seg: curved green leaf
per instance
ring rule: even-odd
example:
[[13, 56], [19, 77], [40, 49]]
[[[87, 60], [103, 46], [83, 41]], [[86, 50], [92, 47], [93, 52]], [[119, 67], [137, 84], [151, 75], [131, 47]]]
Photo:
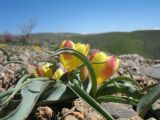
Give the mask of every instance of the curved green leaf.
[[[28, 75], [23, 76], [19, 81], [16, 86], [14, 90], [8, 98], [2, 103], [0, 103], [0, 106], [2, 106], [7, 103], [10, 99], [14, 97], [14, 95], [24, 86], [22, 85], [24, 81], [28, 78], [32, 76], [31, 74], [26, 74]], [[8, 96], [11, 91], [8, 91], [7, 93], [6, 91], [4, 95], [3, 93], [1, 97], [3, 97], [5, 95], [6, 96], [7, 94]]]
[[160, 83], [154, 83], [156, 84], [152, 84], [143, 88], [142, 91], [147, 91], [153, 87], [159, 84]]
[[160, 120], [160, 106], [159, 101], [157, 101], [158, 103], [153, 104], [151, 109], [150, 110], [151, 114], [153, 114], [153, 115], [156, 119]]
[[13, 89], [10, 89], [1, 93], [0, 94], [0, 102], [1, 104], [1, 100], [2, 98], [11, 94], [15, 91], [15, 88], [11, 88]]
[[95, 73], [93, 67], [92, 69], [92, 65], [91, 62], [87, 59], [88, 58], [79, 52], [75, 50], [67, 48], [62, 48], [64, 49], [60, 49], [56, 51], [55, 52], [55, 53], [51, 55], [56, 56], [62, 54], [71, 54], [76, 57], [78, 58], [85, 64], [89, 71], [92, 82], [91, 95], [93, 95], [93, 97], [95, 97], [97, 89], [97, 82]]
[[5, 66], [12, 63], [17, 64], [25, 65], [25, 63], [21, 61], [9, 61], [5, 63], [4, 66]]
[[21, 91], [22, 99], [21, 103], [11, 112], [6, 116], [2, 118], [0, 118], [2, 120], [22, 120], [26, 119], [31, 112], [35, 104], [40, 96], [50, 83], [51, 82], [45, 81], [40, 81], [36, 80], [38, 81], [34, 81], [31, 83]]
[[136, 106], [138, 104], [138, 100], [133, 99], [126, 97], [121, 97], [109, 95], [104, 95], [106, 96], [97, 97], [96, 99], [99, 103], [104, 102], [114, 102], [119, 103], [130, 104]]
[[82, 84], [82, 89], [88, 93], [89, 94], [91, 90], [92, 86], [92, 83], [89, 76], [86, 78], [87, 79], [83, 81]]
[[94, 109], [98, 112], [108, 120], [114, 120], [114, 119], [106, 110], [105, 111], [103, 107], [101, 107], [99, 103], [98, 103], [89, 95], [83, 90], [81, 89], [79, 85], [78, 85], [73, 81], [71, 84], [71, 80], [67, 85], [75, 94], [81, 98]]
[[10, 60], [10, 56], [9, 55], [4, 49], [0, 48], [0, 51], [2, 51], [4, 56], [5, 62], [11, 61]]
[[147, 94], [144, 95], [140, 100], [138, 104], [137, 109], [138, 114], [142, 117], [146, 116], [145, 115], [151, 107], [156, 100], [160, 98], [160, 84], [157, 85], [151, 88], [150, 89], [147, 93]]
[[39, 99], [39, 103], [38, 101], [37, 105], [41, 105], [52, 104], [65, 101], [66, 100], [72, 100], [77, 97], [67, 86], [66, 88], [66, 85], [55, 82], [52, 87], [43, 93]]
[[109, 80], [105, 83], [105, 85], [119, 81], [120, 83], [123, 79], [124, 80], [127, 82], [127, 81], [136, 86], [140, 89], [141, 89], [141, 87], [137, 81], [131, 78], [127, 77], [123, 77], [125, 76], [121, 77], [117, 77]]
[[12, 110], [13, 112], [15, 108], [19, 105], [21, 100], [12, 100], [10, 101], [9, 102], [9, 103], [0, 108], [0, 118], [2, 118], [6, 116], [12, 112]]
[[134, 85], [127, 81], [123, 80], [117, 80], [119, 81], [114, 81], [114, 82], [109, 84], [105, 84], [100, 87], [97, 92], [97, 96], [96, 94], [97, 97], [108, 95], [112, 95], [117, 93], [121, 93], [127, 95], [125, 96], [136, 98], [134, 99], [139, 99], [142, 95], [142, 94], [137, 86]]

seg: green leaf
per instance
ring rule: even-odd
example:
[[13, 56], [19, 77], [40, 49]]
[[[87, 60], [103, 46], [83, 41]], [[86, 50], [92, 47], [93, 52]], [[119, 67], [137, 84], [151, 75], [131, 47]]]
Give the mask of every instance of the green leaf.
[[90, 76], [92, 81], [91, 80], [92, 83], [91, 94], [94, 98], [95, 97], [97, 89], [97, 81], [95, 73], [91, 63], [87, 58], [87, 57], [82, 54], [79, 52], [75, 50], [67, 48], [62, 48], [64, 49], [60, 49], [56, 51], [55, 52], [52, 57], [55, 56], [62, 54], [71, 54], [76, 57], [78, 58], [85, 64], [89, 71]]
[[38, 99], [40, 96], [50, 83], [49, 81], [42, 81], [34, 80], [36, 81], [32, 81], [32, 83], [31, 83], [21, 91], [22, 99], [21, 103], [11, 112], [6, 116], [2, 118], [0, 118], [2, 120], [22, 120], [26, 119], [31, 112]]
[[102, 106], [101, 107], [99, 103], [98, 103], [89, 95], [83, 90], [81, 89], [79, 85], [78, 85], [73, 81], [71, 84], [71, 80], [67, 85], [75, 94], [81, 98], [94, 109], [98, 112], [105, 118], [108, 120], [114, 120], [114, 119], [107, 111], [106, 112]]
[[4, 52], [3, 53], [5, 62], [11, 61], [10, 60], [10, 56], [9, 55], [4, 49], [0, 48], [0, 51]]
[[92, 83], [89, 76], [86, 78], [87, 79], [83, 81], [82, 85], [82, 89], [88, 93], [89, 94], [91, 90], [92, 86]]
[[6, 116], [10, 113], [19, 105], [21, 100], [12, 100], [10, 101], [9, 102], [9, 103], [0, 108], [0, 114], [1, 112], [0, 117], [1, 118], [2, 118]]
[[21, 61], [9, 61], [5, 63], [4, 66], [12, 63], [16, 64], [25, 65], [25, 63]]
[[[0, 106], [2, 106], [8, 102], [9, 102], [9, 100], [13, 98], [16, 93], [23, 87], [22, 83], [28, 78], [32, 76], [31, 74], [26, 74], [28, 75], [23, 76], [19, 81], [16, 86], [14, 90], [11, 94], [4, 102], [0, 104]], [[4, 96], [9, 95], [9, 94], [11, 91], [10, 89], [7, 93], [6, 91], [4, 95], [3, 93], [0, 97], [0, 98]]]
[[145, 115], [151, 107], [156, 100], [160, 98], [160, 84], [157, 85], [151, 88], [150, 89], [147, 93], [147, 94], [144, 95], [140, 100], [138, 104], [137, 109], [138, 114], [142, 117], [146, 116]]
[[96, 99], [99, 103], [104, 102], [114, 102], [119, 103], [130, 104], [136, 106], [138, 104], [138, 100], [132, 99], [133, 98], [123, 97], [108, 95], [104, 95], [106, 96], [97, 97], [97, 99]]
[[136, 86], [140, 89], [141, 89], [141, 87], [137, 81], [131, 78], [127, 77], [123, 77], [125, 76], [121, 77], [117, 77], [109, 80], [104, 84], [108, 84], [113, 83], [118, 81], [121, 82], [123, 80], [127, 81]]
[[159, 84], [160, 83], [154, 83], [156, 84], [152, 84], [143, 88], [142, 91], [147, 91], [153, 87]]
[[156, 119], [160, 120], [160, 105], [158, 100], [157, 103], [153, 104], [151, 109], [150, 110], [151, 114], [153, 114], [153, 115]]
[[15, 91], [15, 88], [11, 88], [13, 89], [10, 89], [1, 93], [0, 94], [0, 102], [1, 104], [1, 100], [2, 98], [7, 96], [11, 94]]
[[117, 93], [121, 93], [127, 95], [125, 96], [136, 98], [134, 99], [139, 99], [142, 95], [142, 94], [137, 86], [133, 85], [131, 82], [124, 80], [118, 80], [116, 81], [108, 83], [110, 84], [105, 84], [100, 87], [97, 92], [97, 97], [108, 95], [112, 95]]
[[49, 89], [42, 94], [40, 98], [38, 103], [36, 104], [39, 105], [54, 104], [54, 103], [63, 102], [67, 100], [72, 100], [77, 97], [67, 86], [66, 88], [66, 85], [58, 83], [59, 82], [55, 82], [50, 89]]

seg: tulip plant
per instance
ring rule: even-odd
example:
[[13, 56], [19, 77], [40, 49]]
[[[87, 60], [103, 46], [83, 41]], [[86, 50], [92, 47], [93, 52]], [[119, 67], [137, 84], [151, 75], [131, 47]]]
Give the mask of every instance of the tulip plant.
[[[97, 50], [90, 50], [90, 45], [86, 44], [76, 43], [70, 40], [66, 40], [61, 43], [59, 50], [53, 51], [44, 51], [49, 54], [50, 54], [50, 58], [55, 58], [55, 61], [39, 62], [35, 68], [34, 73], [31, 74], [27, 73], [23, 74], [14, 88], [11, 88], [4, 92], [0, 94], [0, 120], [23, 120], [27, 118], [31, 112], [34, 107], [40, 105], [47, 105], [59, 103], [63, 102], [67, 100], [72, 100], [79, 97], [87, 103], [94, 109], [102, 115], [105, 119], [110, 120], [115, 120], [100, 104], [102, 102], [114, 102], [121, 103], [130, 104], [137, 107], [137, 111], [142, 118], [148, 110], [154, 111], [151, 106], [160, 95], [158, 91], [159, 85], [155, 85], [146, 89], [142, 89], [136, 81], [131, 78], [120, 76], [121, 77], [110, 78], [118, 69], [120, 65], [120, 60], [114, 56], [109, 56], [105, 53], [101, 51]], [[7, 56], [8, 63], [12, 63]], [[115, 95], [119, 93], [122, 95]], [[148, 100], [146, 103], [146, 98]], [[146, 110], [143, 109], [146, 108]]]

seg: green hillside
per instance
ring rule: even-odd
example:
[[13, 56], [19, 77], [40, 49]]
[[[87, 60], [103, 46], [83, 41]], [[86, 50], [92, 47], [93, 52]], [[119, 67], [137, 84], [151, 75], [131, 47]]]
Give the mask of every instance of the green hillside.
[[[38, 44], [43, 46], [47, 46], [55, 47], [59, 45], [62, 40], [66, 39], [70, 39], [76, 42], [81, 42], [90, 44], [92, 48], [95, 48], [100, 49], [104, 51], [119, 55], [122, 54], [133, 53], [137, 53], [145, 57], [149, 57], [155, 59], [160, 58], [160, 30], [140, 30], [142, 31], [124, 32], [114, 32], [95, 34], [89, 34], [83, 35], [85, 34], [66, 33], [38, 33], [32, 34], [30, 39], [28, 43], [30, 43], [28, 45]], [[14, 40], [14, 44], [16, 43]]]
[[105, 51], [107, 51], [116, 54], [120, 54], [133, 53], [137, 53], [145, 57], [156, 58], [160, 58], [160, 30], [146, 30], [142, 31], [126, 32], [113, 32], [100, 34], [96, 34], [82, 35], [71, 36], [71, 39], [75, 41], [80, 41], [91, 44], [91, 46], [95, 48], [99, 48]]

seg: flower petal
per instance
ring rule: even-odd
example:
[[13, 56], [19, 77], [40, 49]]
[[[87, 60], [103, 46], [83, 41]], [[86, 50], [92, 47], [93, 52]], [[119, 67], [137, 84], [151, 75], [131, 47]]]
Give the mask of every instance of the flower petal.
[[120, 60], [116, 58], [113, 56], [107, 56], [105, 53], [98, 50], [94, 50], [90, 56], [89, 58], [93, 64], [94, 65], [92, 65], [95, 72], [97, 78], [97, 82], [98, 84], [102, 84], [104, 82], [116, 71], [117, 71], [118, 68], [120, 63]]
[[64, 73], [62, 69], [60, 68], [58, 69], [57, 69], [52, 77], [52, 78], [56, 80], [59, 79], [60, 79], [60, 78]]
[[54, 64], [48, 63], [43, 63], [42, 65], [42, 63], [38, 65], [37, 66], [35, 69], [34, 73], [36, 77], [47, 77], [51, 78], [52, 76], [53, 70], [51, 66]]
[[85, 66], [81, 68], [80, 73], [80, 79], [82, 82], [86, 79], [89, 74], [89, 72], [86, 66]]
[[[71, 55], [66, 54], [62, 54], [61, 56], [60, 54], [60, 61], [64, 66], [67, 70], [69, 72], [71, 71], [77, 67], [81, 64], [83, 63], [78, 59], [78, 58]], [[63, 48], [69, 48], [74, 49], [84, 55], [87, 56], [89, 52], [90, 48], [91, 47], [87, 44], [83, 44], [79, 43], [74, 44], [73, 42], [69, 40], [64, 40], [66, 41], [63, 41], [60, 47]]]

